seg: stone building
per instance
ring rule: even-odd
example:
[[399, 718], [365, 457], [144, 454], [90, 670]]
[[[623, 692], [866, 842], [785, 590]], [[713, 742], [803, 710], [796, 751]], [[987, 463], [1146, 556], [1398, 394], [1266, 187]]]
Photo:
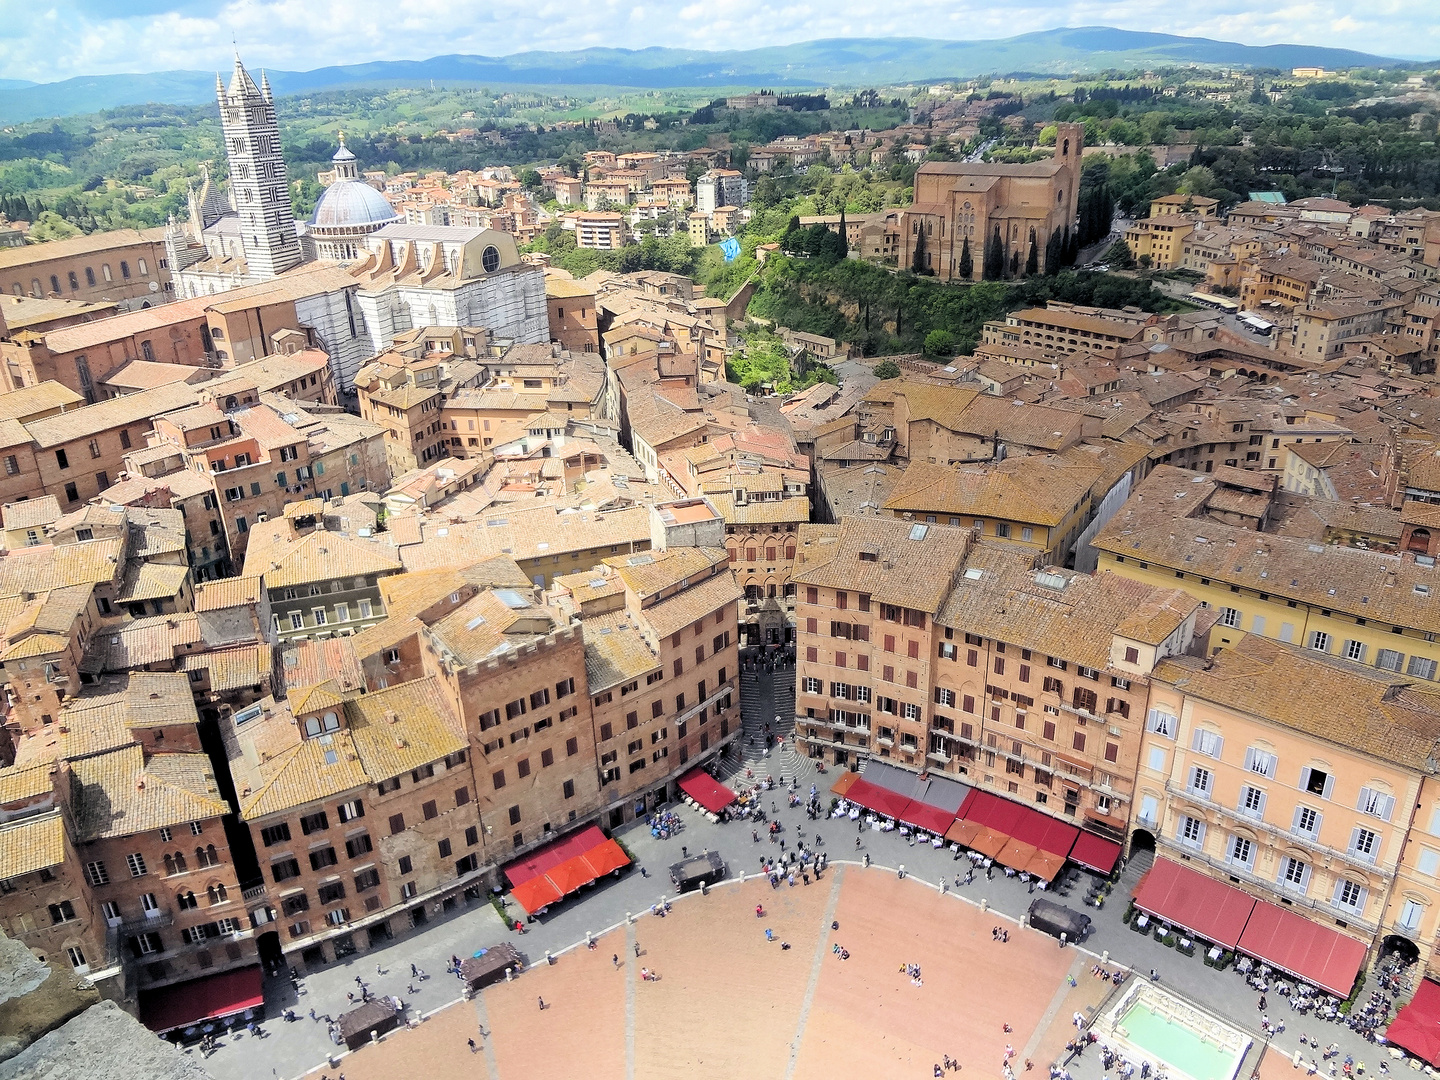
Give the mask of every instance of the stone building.
[[478, 871], [484, 859], [465, 734], [435, 679], [422, 679], [367, 694], [343, 691], [332, 681], [294, 690], [286, 702], [269, 700], [232, 716], [224, 733], [243, 818], [256, 842], [263, 880], [245, 892], [258, 933], [299, 966], [318, 966], [383, 943], [453, 907], [467, 890], [472, 901], [482, 897]]

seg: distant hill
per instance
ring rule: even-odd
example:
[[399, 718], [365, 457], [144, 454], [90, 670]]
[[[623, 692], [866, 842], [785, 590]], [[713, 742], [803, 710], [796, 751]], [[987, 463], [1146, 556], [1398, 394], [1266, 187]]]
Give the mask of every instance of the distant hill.
[[[1291, 68], [1298, 66], [1395, 66], [1403, 61], [1347, 50], [1301, 45], [1248, 46], [1238, 43], [1101, 27], [1050, 29], [1006, 39], [964, 42], [918, 38], [828, 39], [760, 49], [717, 52], [664, 48], [635, 50], [596, 48], [573, 52], [527, 52], [501, 57], [449, 55], [418, 61], [382, 61], [297, 72], [269, 71], [271, 83], [279, 95], [353, 86], [426, 85], [431, 79], [451, 84], [613, 86], [651, 88], [686, 86], [759, 87], [870, 86], [1016, 72], [1064, 74], [1159, 64], [1193, 63], [1210, 66]], [[173, 71], [144, 74], [79, 77], [55, 83], [14, 86], [0, 79], [0, 122], [12, 123], [52, 116], [75, 115], [137, 103], [196, 104], [213, 99], [214, 72]]]

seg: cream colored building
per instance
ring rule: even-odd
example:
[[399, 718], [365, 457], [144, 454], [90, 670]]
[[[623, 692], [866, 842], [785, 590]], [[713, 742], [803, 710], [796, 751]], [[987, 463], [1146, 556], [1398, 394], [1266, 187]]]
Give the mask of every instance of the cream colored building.
[[1371, 944], [1397, 932], [1432, 961], [1440, 847], [1411, 851], [1402, 882], [1397, 882], [1413, 811], [1419, 805], [1418, 822], [1440, 825], [1440, 816], [1422, 800], [1440, 795], [1432, 776], [1440, 730], [1440, 694], [1401, 675], [1372, 671], [1308, 650], [1249, 635], [1207, 657], [1172, 657], [1153, 671], [1146, 729], [1140, 755], [1130, 847], [1149, 846], [1192, 867]]

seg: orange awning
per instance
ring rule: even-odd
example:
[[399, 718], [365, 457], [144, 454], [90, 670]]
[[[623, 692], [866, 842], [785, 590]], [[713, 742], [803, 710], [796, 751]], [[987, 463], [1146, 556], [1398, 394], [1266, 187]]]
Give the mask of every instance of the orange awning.
[[531, 915], [559, 899], [564, 895], [544, 876], [529, 879], [512, 888], [511, 895], [526, 913]]
[[964, 847], [972, 847], [974, 838], [984, 828], [977, 822], [962, 820], [958, 820], [945, 832], [945, 839], [959, 844]]
[[546, 876], [562, 896], [572, 893], [593, 881], [595, 876], [584, 856], [577, 856], [550, 870]]
[[1024, 869], [1034, 857], [1038, 850], [1035, 846], [1016, 839], [1011, 838], [995, 859], [1003, 865], [1019, 871]]
[[847, 770], [840, 775], [830, 789], [832, 793], [842, 798], [844, 798], [852, 785], [859, 779], [860, 773]]
[[976, 835], [969, 846], [973, 849], [990, 858], [996, 858], [1011, 840], [1007, 834], [1001, 833], [987, 827], [983, 827]]
[[1037, 852], [1023, 869], [1029, 873], [1048, 883], [1053, 880], [1065, 863], [1065, 857], [1054, 853], [1041, 850]]
[[603, 844], [585, 853], [584, 857], [597, 879], [629, 864], [630, 860], [615, 840], [609, 839]]

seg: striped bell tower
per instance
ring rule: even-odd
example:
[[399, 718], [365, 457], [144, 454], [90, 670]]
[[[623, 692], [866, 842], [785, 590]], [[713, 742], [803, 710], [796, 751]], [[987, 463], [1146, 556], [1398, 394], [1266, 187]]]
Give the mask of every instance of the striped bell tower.
[[267, 280], [301, 263], [303, 259], [292, 210], [287, 171], [282, 155], [272, 93], [265, 75], [258, 87], [237, 56], [229, 85], [226, 89], [218, 74], [216, 87], [226, 151], [229, 163], [231, 194], [241, 222], [242, 245], [252, 280]]

